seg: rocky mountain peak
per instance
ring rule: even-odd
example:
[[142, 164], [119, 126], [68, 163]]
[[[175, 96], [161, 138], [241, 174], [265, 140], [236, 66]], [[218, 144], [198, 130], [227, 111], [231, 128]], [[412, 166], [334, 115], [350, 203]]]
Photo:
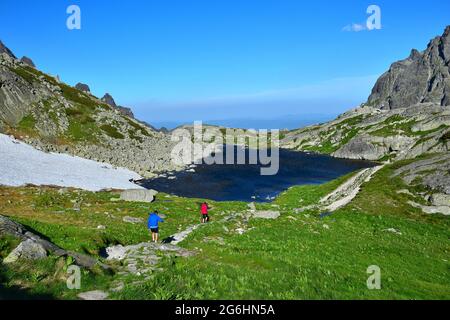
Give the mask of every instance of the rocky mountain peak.
[[24, 56], [19, 60], [23, 63], [29, 66], [34, 68], [36, 67], [33, 61], [31, 61], [33, 60], [25, 56]]
[[91, 91], [90, 92], [90, 88], [87, 84], [81, 83], [77, 83], [75, 86], [75, 88], [81, 91], [86, 93], [90, 93]]
[[392, 64], [389, 70], [380, 77], [374, 87], [368, 100], [368, 104], [381, 109], [391, 109], [406, 108], [421, 103], [432, 103], [444, 106], [450, 105], [450, 26], [447, 26], [442, 36], [434, 38], [428, 45], [427, 49], [423, 52], [413, 49], [410, 55], [407, 59]]
[[0, 41], [0, 54], [5, 53], [12, 58], [17, 59], [15, 55], [13, 54], [11, 50], [4, 45], [2, 41]]
[[408, 59], [411, 60], [416, 60], [421, 58], [422, 57], [422, 53], [416, 49], [412, 49], [411, 52], [411, 53]]
[[102, 98], [101, 100], [112, 107], [116, 108], [117, 106], [113, 97], [108, 93], [106, 93]]

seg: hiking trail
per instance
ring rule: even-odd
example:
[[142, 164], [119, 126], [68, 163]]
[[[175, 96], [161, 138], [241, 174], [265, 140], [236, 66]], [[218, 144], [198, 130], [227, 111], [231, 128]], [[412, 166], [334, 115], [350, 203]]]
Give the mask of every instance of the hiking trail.
[[351, 202], [355, 198], [359, 192], [363, 183], [370, 181], [373, 175], [385, 166], [383, 165], [365, 169], [361, 171], [342, 184], [335, 190], [320, 200], [319, 203], [326, 211], [333, 212], [345, 206]]

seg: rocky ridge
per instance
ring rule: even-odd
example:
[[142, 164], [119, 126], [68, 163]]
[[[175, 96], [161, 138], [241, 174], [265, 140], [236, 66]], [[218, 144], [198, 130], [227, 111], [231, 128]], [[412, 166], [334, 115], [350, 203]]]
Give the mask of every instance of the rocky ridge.
[[343, 114], [333, 121], [326, 123], [288, 132], [282, 141], [281, 146], [295, 150], [310, 151], [327, 153], [340, 158], [375, 160], [393, 160], [412, 159], [422, 154], [441, 153], [449, 152], [450, 112], [450, 25], [445, 30], [443, 35], [432, 40], [424, 52], [413, 50], [410, 56], [405, 60], [394, 63], [386, 73], [381, 76], [375, 85], [367, 102], [359, 107]]
[[432, 40], [425, 51], [421, 52], [414, 50], [407, 59], [393, 64], [387, 72], [380, 77], [366, 103], [341, 115], [337, 119], [324, 124], [315, 125], [285, 133], [281, 141], [281, 147], [299, 151], [324, 153], [340, 158], [368, 160], [385, 162], [408, 161], [412, 162], [402, 174], [406, 183], [421, 185], [439, 194], [450, 194], [450, 172], [446, 169], [450, 160], [450, 26], [445, 29], [443, 35]]
[[420, 52], [414, 48], [407, 59], [394, 63], [387, 72], [380, 77], [375, 86], [368, 100], [368, 104], [383, 109], [388, 109], [405, 108], [420, 103], [432, 103], [443, 106], [450, 106], [450, 25], [445, 30], [442, 36], [434, 38], [428, 45], [426, 51]]
[[113, 97], [108, 93], [106, 93], [102, 98], [101, 100], [112, 107], [116, 109], [120, 112], [126, 116], [133, 118], [134, 118], [134, 115], [131, 109], [131, 108], [117, 105]]
[[0, 43], [0, 132], [11, 135], [43, 151], [65, 153], [130, 169], [145, 177], [152, 177], [155, 172], [177, 170], [181, 168], [171, 162], [171, 151], [174, 144], [170, 140], [170, 135], [157, 131], [134, 119], [130, 110], [115, 108], [92, 95], [87, 85], [79, 84], [77, 89], [62, 82], [57, 78], [41, 72], [23, 61], [17, 59], [7, 47]]

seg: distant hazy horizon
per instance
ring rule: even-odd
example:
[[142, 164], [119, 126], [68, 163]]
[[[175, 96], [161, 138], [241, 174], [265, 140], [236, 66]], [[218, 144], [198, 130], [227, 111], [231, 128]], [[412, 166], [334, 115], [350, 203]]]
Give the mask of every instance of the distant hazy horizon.
[[224, 127], [248, 129], [278, 129], [282, 130], [286, 129], [291, 130], [296, 129], [315, 124], [323, 123], [335, 119], [338, 114], [328, 115], [316, 115], [312, 114], [310, 115], [295, 115], [270, 119], [252, 118], [217, 119], [213, 119], [188, 121], [148, 121], [141, 119], [139, 119], [145, 121], [157, 129], [165, 128], [171, 130], [184, 125], [193, 125], [194, 121], [201, 121], [206, 125], [215, 125]]

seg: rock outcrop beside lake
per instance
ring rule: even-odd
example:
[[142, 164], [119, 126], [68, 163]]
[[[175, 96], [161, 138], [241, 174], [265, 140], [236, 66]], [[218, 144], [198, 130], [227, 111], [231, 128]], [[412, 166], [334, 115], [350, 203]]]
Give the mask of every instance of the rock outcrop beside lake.
[[450, 110], [450, 26], [448, 26], [442, 35], [432, 40], [425, 51], [421, 52], [414, 50], [407, 59], [394, 63], [386, 73], [381, 76], [375, 85], [367, 102], [360, 107], [343, 114], [335, 120], [321, 125], [316, 125], [286, 133], [281, 145], [291, 149], [327, 153], [337, 157], [353, 159], [380, 160], [391, 160], [412, 159], [423, 154], [449, 152]]
[[[447, 158], [450, 151], [450, 26], [445, 29], [442, 36], [437, 37], [430, 42], [425, 51], [421, 52], [414, 50], [407, 59], [394, 63], [386, 73], [382, 75], [375, 85], [367, 102], [359, 107], [343, 114], [333, 121], [296, 130], [286, 132], [281, 142], [282, 147], [295, 150], [325, 153], [340, 158], [385, 161], [413, 160], [420, 156], [429, 157], [440, 154]], [[433, 167], [423, 175], [422, 183], [431, 188], [439, 188], [450, 185], [450, 172]]]

